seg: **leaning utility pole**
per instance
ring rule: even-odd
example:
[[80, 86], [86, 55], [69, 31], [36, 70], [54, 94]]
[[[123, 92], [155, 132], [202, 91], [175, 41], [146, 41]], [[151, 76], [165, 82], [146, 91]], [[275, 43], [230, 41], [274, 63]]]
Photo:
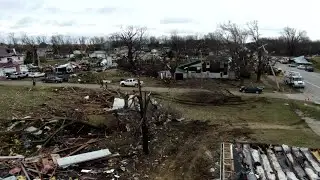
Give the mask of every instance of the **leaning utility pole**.
[[[274, 71], [273, 68], [273, 67], [270, 62], [270, 59], [268, 59], [268, 65], [270, 66], [272, 73], [274, 77], [275, 82], [276, 82], [278, 92], [280, 89], [280, 87]], [[269, 57], [268, 52], [265, 48], [265, 46], [268, 44], [265, 44], [263, 45], [258, 48], [260, 52], [260, 50], [262, 47], [264, 51], [267, 55], [267, 57], [268, 55]]]
[[203, 87], [203, 61], [202, 52], [200, 49], [200, 53], [201, 67], [201, 90]]

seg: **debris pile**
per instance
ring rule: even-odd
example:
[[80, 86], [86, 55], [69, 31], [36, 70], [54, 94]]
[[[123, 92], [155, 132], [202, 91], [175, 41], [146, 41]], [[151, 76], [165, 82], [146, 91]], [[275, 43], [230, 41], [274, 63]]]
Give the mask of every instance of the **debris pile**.
[[117, 92], [109, 91], [102, 91], [84, 90], [76, 88], [54, 88], [51, 90], [57, 94], [57, 98], [49, 101], [39, 107], [38, 112], [33, 114], [37, 116], [16, 117], [0, 123], [0, 139], [2, 143], [0, 151], [0, 178], [13, 179], [71, 179], [76, 178], [89, 179], [93, 178], [98, 179], [116, 179], [121, 178], [126, 179], [134, 177], [149, 177], [143, 172], [137, 172], [137, 166], [153, 167], [154, 162], [160, 163], [162, 158], [166, 157], [166, 153], [162, 152], [158, 154], [157, 149], [164, 144], [158, 143], [168, 141], [171, 143], [185, 136], [181, 130], [172, 130], [170, 122], [173, 125], [183, 119], [174, 114], [166, 113], [164, 108], [156, 101], [152, 100], [147, 113], [151, 150], [155, 155], [149, 158], [153, 160], [145, 159], [142, 154], [140, 122], [140, 114], [137, 110], [137, 100], [135, 95], [129, 95], [129, 105], [127, 109], [123, 109], [123, 102], [120, 106], [118, 101], [122, 102], [122, 98]]

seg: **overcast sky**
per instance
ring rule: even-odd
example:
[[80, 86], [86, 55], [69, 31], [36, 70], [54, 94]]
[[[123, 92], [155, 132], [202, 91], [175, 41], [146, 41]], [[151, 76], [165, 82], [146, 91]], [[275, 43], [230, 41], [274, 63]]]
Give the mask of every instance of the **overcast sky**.
[[267, 0], [178, 0], [98, 0], [0, 0], [0, 32], [2, 36], [10, 32], [15, 32], [17, 35], [23, 32], [33, 35], [50, 35], [55, 34], [78, 35], [95, 36], [106, 35], [119, 30], [121, 26], [135, 25], [147, 27], [149, 35], [168, 35], [173, 31], [177, 31], [180, 35], [197, 34], [203, 34], [214, 31], [219, 23], [231, 21], [240, 25], [245, 26], [246, 22], [258, 20], [262, 36], [278, 36], [283, 27], [288, 26], [307, 31], [308, 36], [313, 40], [320, 39], [320, 31], [319, 14], [320, 0]]

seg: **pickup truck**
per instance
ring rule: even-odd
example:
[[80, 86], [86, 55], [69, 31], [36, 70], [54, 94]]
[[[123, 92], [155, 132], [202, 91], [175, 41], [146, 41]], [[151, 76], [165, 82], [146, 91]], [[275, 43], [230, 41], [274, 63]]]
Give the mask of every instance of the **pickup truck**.
[[290, 71], [286, 73], [284, 77], [284, 83], [295, 88], [304, 88], [305, 86], [305, 84], [302, 77], [299, 72]]
[[13, 73], [8, 73], [7, 75], [7, 79], [15, 80], [16, 79], [22, 79], [28, 77], [28, 73], [24, 72], [21, 72], [17, 73], [19, 72], [15, 72]]
[[29, 73], [29, 77], [33, 78], [44, 77], [45, 75], [45, 73], [37, 72], [31, 72], [33, 73]]
[[[131, 78], [129, 79], [125, 79], [127, 80], [120, 81], [120, 85], [122, 86], [126, 86], [137, 87], [138, 85], [138, 80], [136, 79]], [[143, 81], [140, 81], [140, 85], [142, 86], [143, 85]]]

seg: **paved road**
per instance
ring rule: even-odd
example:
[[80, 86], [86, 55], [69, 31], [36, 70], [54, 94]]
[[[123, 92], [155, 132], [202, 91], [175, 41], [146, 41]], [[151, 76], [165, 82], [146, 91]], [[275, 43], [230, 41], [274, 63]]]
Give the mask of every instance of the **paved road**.
[[[301, 89], [301, 92], [300, 97], [303, 99], [301, 100], [308, 99], [311, 101], [316, 101], [320, 102], [320, 73], [314, 72], [306, 72], [308, 71], [298, 69], [294, 67], [290, 67], [286, 64], [283, 64], [277, 63], [276, 66], [281, 68], [284, 71], [295, 71], [300, 73], [304, 79], [306, 86], [304, 89]], [[290, 95], [288, 96], [292, 96], [294, 95]], [[294, 96], [298, 96], [300, 95], [296, 95]]]
[[[233, 89], [229, 89], [230, 92], [236, 95], [241, 96], [253, 96], [266, 97], [284, 99], [304, 100], [305, 98], [303, 94], [286, 94], [275, 92], [276, 93], [271, 93], [265, 92], [261, 94], [257, 94], [241, 93], [237, 90]], [[210, 91], [208, 90], [203, 89], [185, 88], [177, 88], [155, 87], [143, 87], [143, 91], [148, 91], [161, 93], [170, 92], [175, 92], [182, 93], [189, 92]], [[96, 89], [100, 88], [100, 85], [94, 84], [87, 84], [65, 83], [57, 83], [59, 84], [51, 83], [47, 83], [37, 82], [37, 86], [58, 87], [76, 87], [85, 88]], [[0, 81], [0, 85], [24, 86], [32, 86], [32, 82], [30, 81]], [[121, 88], [122, 90], [131, 91], [135, 89], [136, 91], [137, 89], [138, 88], [125, 87], [121, 87], [118, 85], [108, 85], [108, 88], [117, 89]]]
[[[142, 90], [144, 91], [148, 91], [161, 93], [168, 92], [177, 92], [181, 93], [188, 92], [195, 92], [204, 91], [208, 92], [209, 90], [204, 89], [184, 88], [175, 88], [157, 87], [143, 87]], [[100, 88], [100, 85], [96, 84], [87, 84], [67, 83], [47, 83], [37, 82], [36, 86], [56, 87], [77, 87], [81, 88], [98, 89]], [[14, 80], [3, 80], [5, 81], [0, 81], [0, 85], [23, 86], [32, 86], [32, 81]], [[138, 90], [138, 88], [128, 87], [121, 87], [118, 85], [108, 85], [108, 88], [125, 90], [127, 91]]]

